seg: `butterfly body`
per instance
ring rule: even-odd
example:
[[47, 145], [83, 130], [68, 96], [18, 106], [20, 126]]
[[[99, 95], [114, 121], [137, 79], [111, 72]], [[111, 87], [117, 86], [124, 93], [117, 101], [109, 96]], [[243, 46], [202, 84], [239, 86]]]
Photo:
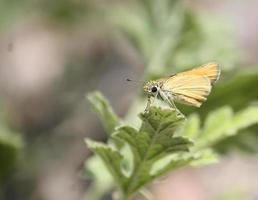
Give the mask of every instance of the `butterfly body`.
[[146, 108], [146, 112], [152, 102], [153, 98], [160, 98], [166, 102], [172, 107], [176, 109], [174, 101], [196, 107], [200, 107], [203, 102], [206, 101], [207, 97], [209, 94], [213, 85], [218, 79], [220, 75], [220, 69], [217, 63], [209, 63], [203, 66], [187, 71], [183, 72], [167, 77], [152, 81], [147, 82], [144, 86], [144, 90], [148, 95], [148, 103]]

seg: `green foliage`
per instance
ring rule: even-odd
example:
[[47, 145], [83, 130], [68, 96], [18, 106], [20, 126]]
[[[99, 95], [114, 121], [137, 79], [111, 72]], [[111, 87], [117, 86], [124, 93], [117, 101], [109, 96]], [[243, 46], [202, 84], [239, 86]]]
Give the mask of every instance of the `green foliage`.
[[112, 190], [114, 186], [114, 182], [108, 170], [102, 161], [98, 156], [93, 156], [89, 158], [88, 158], [85, 164], [86, 178], [88, 178], [92, 180], [91, 184], [87, 191], [87, 199], [96, 200], [101, 199], [102, 196]]
[[[194, 112], [198, 112], [201, 118], [201, 121], [205, 119], [209, 115], [209, 111], [226, 105], [231, 107], [233, 111], [238, 111], [243, 109], [249, 106], [249, 110], [251, 108], [250, 105], [256, 105], [256, 103], [258, 96], [256, 85], [258, 84], [258, 72], [254, 70], [247, 72], [242, 71], [238, 73], [232, 78], [228, 81], [219, 81], [217, 85], [215, 85], [211, 93], [208, 98], [208, 101], [203, 104], [199, 109], [195, 109], [191, 107], [189, 107], [178, 105], [178, 106], [183, 113], [189, 114]], [[225, 153], [230, 151], [233, 149], [237, 149], [241, 150], [245, 152], [254, 153], [258, 152], [257, 144], [258, 140], [258, 135], [257, 133], [258, 129], [258, 125], [254, 125], [245, 130], [245, 134], [233, 135], [223, 140], [216, 144], [216, 149], [221, 153]], [[246, 120], [251, 122], [252, 114], [244, 116]], [[255, 115], [253, 120], [256, 120]]]
[[166, 165], [162, 166], [162, 168], [154, 173], [151, 173], [153, 166], [158, 160], [179, 152], [188, 151], [192, 143], [188, 139], [181, 137], [175, 137], [173, 136], [176, 129], [182, 122], [184, 118], [181, 116], [177, 116], [174, 111], [166, 110], [162, 110], [154, 107], [147, 113], [141, 114], [140, 117], [142, 121], [142, 125], [139, 130], [135, 130], [134, 128], [126, 126], [119, 128], [113, 137], [118, 138], [129, 145], [133, 153], [134, 162], [133, 164], [134, 168], [125, 189], [125, 194], [130, 194], [135, 192], [144, 185], [149, 182], [153, 179], [165, 173], [171, 169], [175, 168], [179, 166], [184, 163], [183, 160], [179, 160], [171, 162]]
[[111, 108], [111, 107], [107, 101], [102, 95], [102, 94], [98, 92], [93, 92], [95, 93], [92, 93], [87, 96], [92, 108], [96, 114], [97, 114], [101, 121], [107, 134], [111, 134], [114, 131], [115, 127], [119, 125], [119, 119], [117, 116]]
[[15, 134], [11, 133], [1, 132], [0, 135], [0, 159], [1, 163], [0, 170], [0, 181], [2, 181], [8, 174], [12, 168], [17, 157], [18, 150], [19, 150], [21, 146], [21, 142], [20, 137], [19, 137]]
[[116, 12], [111, 11], [106, 13], [107, 17], [130, 41], [144, 57], [146, 61], [146, 78], [159, 75], [170, 72], [172, 74], [171, 67], [173, 67], [174, 72], [180, 70], [193, 67], [211, 61], [217, 61], [222, 65], [224, 70], [229, 70], [236, 68], [236, 64], [239, 59], [239, 53], [234, 43], [234, 37], [232, 37], [230, 26], [228, 23], [221, 23], [221, 20], [201, 13], [196, 13], [183, 4], [185, 2], [177, 0], [173, 1], [168, 0], [154, 1], [153, 0], [147, 1], [143, 0], [138, 4], [130, 4], [126, 6], [119, 4], [115, 6]]
[[184, 126], [183, 130], [180, 130], [183, 132], [191, 139], [196, 142], [195, 146], [199, 148], [208, 147], [212, 147], [221, 141], [229, 137], [236, 135], [240, 130], [245, 129], [253, 125], [258, 123], [258, 106], [251, 106], [238, 112], [234, 114], [232, 107], [226, 106], [209, 113], [209, 114], [204, 122], [203, 128], [200, 129], [200, 118], [195, 114], [191, 115]]
[[[223, 77], [214, 87], [207, 101], [198, 109], [185, 106], [179, 106], [180, 110], [188, 116], [186, 121], [181, 116], [177, 116], [173, 110], [152, 107], [149, 113], [140, 114], [140, 119], [136, 118], [136, 113], [140, 113], [144, 107], [145, 101], [140, 94], [135, 100], [126, 116], [127, 125], [121, 126], [122, 122], [115, 116], [115, 120], [100, 113], [114, 113], [109, 106], [97, 106], [102, 97], [90, 100], [94, 107], [98, 107], [97, 112], [107, 132], [111, 136], [106, 144], [87, 140], [87, 145], [95, 154], [86, 165], [87, 172], [93, 179], [91, 194], [98, 192], [97, 196], [91, 195], [92, 199], [98, 199], [111, 190], [119, 190], [121, 199], [127, 199], [157, 178], [179, 167], [188, 166], [201, 166], [218, 161], [222, 153], [233, 147], [239, 147], [253, 152], [257, 146], [258, 139], [257, 135], [258, 107], [249, 105], [257, 99], [256, 87], [258, 78], [257, 71], [246, 73], [239, 71], [240, 55], [235, 44], [230, 28], [227, 23], [221, 23], [221, 19], [211, 17], [202, 13], [195, 13], [181, 1], [159, 0], [141, 0], [122, 3], [112, 4], [112, 8], [102, 8], [106, 22], [109, 22], [116, 27], [143, 58], [146, 64], [144, 76], [146, 80], [163, 76], [202, 64], [206, 62], [215, 61], [221, 65]], [[109, 187], [101, 187], [101, 176], [106, 177], [105, 182]], [[101, 162], [104, 167], [99, 171]], [[107, 124], [113, 124], [109, 129]]]
[[[127, 125], [115, 127], [108, 144], [100, 142], [95, 142], [89, 139], [86, 140], [87, 145], [97, 156], [92, 157], [86, 167], [88, 172], [94, 180], [94, 191], [98, 191], [99, 196], [91, 199], [99, 199], [101, 195], [109, 191], [114, 188], [119, 188], [121, 199], [127, 199], [140, 190], [155, 179], [160, 177], [173, 170], [186, 165], [201, 166], [215, 162], [220, 158], [216, 146], [220, 142], [239, 133], [239, 131], [258, 123], [258, 107], [251, 106], [236, 113], [230, 107], [226, 106], [209, 113], [209, 114], [201, 127], [201, 118], [196, 114], [190, 115], [187, 120], [181, 115], [176, 114], [174, 110], [152, 107], [148, 113], [140, 113], [141, 124], [139, 130]], [[98, 101], [103, 102], [107, 102], [102, 95], [98, 95], [99, 99], [95, 99], [94, 104], [99, 105]], [[103, 106], [101, 112], [105, 114], [108, 110], [113, 113], [109, 107]], [[120, 146], [113, 145], [112, 140], [121, 141]], [[109, 187], [104, 187], [101, 183], [102, 178]], [[130, 151], [124, 150], [129, 145]], [[132, 159], [129, 158], [131, 154]]]
[[6, 0], [1, 0], [0, 3], [0, 30], [5, 29], [6, 29], [10, 28], [10, 24], [17, 18], [20, 16], [21, 12], [21, 10], [25, 8], [27, 4], [27, 0], [22, 1], [18, 1], [10, 0], [12, 1]]
[[22, 141], [20, 135], [11, 131], [2, 117], [1, 115], [0, 120], [0, 163], [1, 161], [0, 170], [0, 182], [2, 182], [7, 176], [11, 170], [16, 160], [18, 152], [22, 146]]
[[4, 28], [9, 29], [11, 24], [16, 21], [23, 17], [30, 17], [31, 14], [37, 13], [39, 17], [42, 17], [48, 20], [52, 23], [55, 22], [55, 25], [73, 25], [84, 20], [88, 18], [91, 13], [94, 6], [94, 1], [89, 0], [87, 1], [62, 0], [53, 1], [51, 0], [37, 0], [39, 1], [27, 0], [20, 1], [12, 0], [0, 0], [0, 29]]
[[[98, 199], [113, 188], [114, 184], [112, 178], [106, 168], [103, 164], [99, 157], [94, 156], [87, 160], [86, 167], [86, 171], [87, 177], [91, 177], [94, 181], [94, 182], [88, 190], [87, 194], [88, 198], [93, 200]], [[103, 96], [100, 92], [93, 92], [89, 94], [88, 93], [87, 97], [90, 103], [92, 110], [94, 111], [101, 121], [106, 133], [110, 135], [115, 131], [115, 127], [119, 126], [121, 122], [118, 117], [114, 112], [111, 107], [109, 103]], [[115, 140], [111, 141], [119, 148], [121, 145], [120, 141]], [[91, 143], [94, 145], [89, 139], [87, 143]]]
[[120, 189], [124, 198], [128, 198], [136, 192], [142, 187], [150, 182], [157, 177], [163, 175], [172, 169], [177, 168], [186, 164], [190, 161], [190, 156], [186, 159], [178, 157], [174, 157], [170, 162], [164, 163], [158, 169], [154, 169], [155, 164], [162, 159], [167, 158], [173, 155], [179, 155], [179, 152], [187, 152], [192, 144], [188, 139], [180, 136], [175, 137], [174, 134], [178, 127], [184, 120], [184, 116], [177, 116], [176, 111], [166, 110], [162, 110], [153, 106], [149, 112], [140, 115], [142, 122], [141, 128], [137, 130], [129, 126], [124, 126], [117, 128], [115, 132], [112, 134], [112, 138], [118, 139], [129, 146], [133, 154], [133, 169], [129, 176], [124, 172], [126, 169], [123, 164], [125, 161], [124, 157], [120, 152], [120, 151], [113, 146], [89, 140], [86, 141], [89, 148], [97, 154], [102, 160]]
[[64, 0], [60, 1], [60, 0], [53, 1], [49, 0], [39, 0], [36, 8], [40, 10], [38, 11], [43, 11], [41, 14], [46, 16], [50, 18], [50, 20], [55, 20], [59, 25], [62, 24], [71, 24], [79, 22], [84, 16], [86, 14], [90, 11], [88, 7], [89, 1], [82, 1]]
[[88, 139], [86, 141], [87, 146], [99, 156], [105, 164], [105, 165], [111, 174], [118, 186], [122, 188], [127, 180], [126, 176], [122, 173], [121, 168], [122, 162], [122, 158], [123, 158], [119, 151], [114, 149], [110, 146], [106, 145], [103, 143], [98, 142], [94, 142]]

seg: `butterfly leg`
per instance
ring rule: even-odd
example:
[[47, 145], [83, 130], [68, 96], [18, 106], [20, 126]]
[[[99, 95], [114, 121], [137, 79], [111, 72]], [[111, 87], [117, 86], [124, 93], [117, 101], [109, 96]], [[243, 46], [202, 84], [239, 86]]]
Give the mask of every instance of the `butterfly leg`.
[[144, 111], [145, 113], [148, 112], [150, 107], [153, 102], [154, 99], [150, 96], [148, 96], [148, 101], [146, 107]]
[[172, 106], [176, 111], [176, 112], [184, 117], [185, 117], [183, 113], [181, 113], [181, 112], [176, 106], [172, 97], [169, 97], [168, 100], [170, 105], [172, 105]]
[[185, 117], [176, 106], [174, 102], [173, 97], [171, 93], [168, 93], [162, 92], [161, 95], [164, 100], [169, 104], [171, 108], [174, 108], [177, 113]]

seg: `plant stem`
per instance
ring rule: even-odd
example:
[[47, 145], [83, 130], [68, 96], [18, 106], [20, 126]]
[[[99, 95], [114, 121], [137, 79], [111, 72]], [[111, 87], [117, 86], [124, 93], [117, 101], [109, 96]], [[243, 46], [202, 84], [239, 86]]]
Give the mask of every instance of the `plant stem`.
[[125, 193], [125, 195], [129, 200], [129, 197], [133, 196], [133, 195], [135, 192], [135, 184], [137, 181], [139, 175], [142, 170], [142, 168], [148, 157], [150, 149], [151, 149], [153, 144], [155, 143], [157, 135], [159, 134], [157, 134], [159, 131], [159, 127], [155, 130], [153, 127], [154, 134], [153, 138], [152, 138], [149, 146], [143, 157], [143, 158], [139, 165], [134, 168], [132, 175], [129, 181], [129, 184]]

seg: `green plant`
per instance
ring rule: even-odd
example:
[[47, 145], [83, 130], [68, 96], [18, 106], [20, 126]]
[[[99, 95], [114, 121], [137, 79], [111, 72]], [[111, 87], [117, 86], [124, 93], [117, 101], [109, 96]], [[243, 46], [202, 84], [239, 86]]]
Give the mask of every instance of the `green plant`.
[[[250, 148], [255, 151], [253, 143], [248, 142], [250, 136], [257, 139], [258, 106], [249, 104], [257, 99], [256, 85], [257, 81], [257, 71], [250, 73], [243, 73], [238, 67], [240, 62], [239, 53], [234, 46], [232, 38], [226, 24], [221, 24], [214, 18], [201, 14], [197, 14], [187, 7], [180, 1], [163, 0], [159, 1], [152, 0], [148, 1], [142, 0], [134, 4], [127, 5], [119, 4], [110, 9], [103, 8], [105, 19], [118, 29], [143, 57], [146, 63], [146, 69], [144, 75], [144, 79], [150, 79], [171, 73], [171, 65], [174, 72], [198, 65], [215, 59], [221, 64], [223, 77], [215, 87], [208, 99], [199, 110], [184, 106], [178, 106], [187, 117], [186, 121], [180, 116], [176, 116], [173, 110], [160, 107], [152, 107], [149, 113], [142, 113], [146, 102], [141, 94], [135, 99], [126, 116], [123, 120], [115, 115], [106, 99], [98, 92], [88, 95], [91, 105], [101, 120], [108, 135], [107, 143], [97, 142], [87, 139], [86, 144], [96, 154], [87, 160], [86, 165], [87, 176], [92, 178], [92, 183], [86, 195], [90, 199], [99, 199], [105, 194], [114, 191], [114, 198], [127, 199], [131, 198], [154, 180], [171, 171], [184, 166], [201, 166], [218, 161], [221, 156], [232, 147], [244, 149]], [[138, 119], [136, 114], [141, 112]]]
[[19, 152], [20, 152], [23, 145], [22, 139], [20, 135], [12, 130], [7, 124], [8, 124], [6, 120], [5, 111], [2, 103], [1, 101], [0, 110], [1, 108], [0, 119], [0, 163], [1, 161], [0, 170], [0, 189], [1, 187], [0, 194], [0, 199], [2, 199], [2, 186], [14, 168]]
[[[189, 165], [197, 166], [208, 164], [216, 161], [219, 157], [218, 153], [214, 147], [218, 143], [226, 138], [237, 134], [239, 130], [244, 129], [258, 122], [258, 107], [254, 106], [249, 107], [234, 114], [230, 107], [223, 107], [210, 113], [201, 128], [200, 123], [200, 117], [196, 114], [190, 115], [186, 122], [182, 115], [177, 116], [174, 110], [152, 107], [148, 113], [142, 113], [139, 115], [142, 123], [139, 129], [126, 125], [122, 125], [106, 101], [100, 93], [96, 92], [89, 95], [90, 101], [95, 111], [104, 123], [104, 128], [111, 124], [107, 130], [109, 130], [110, 138], [107, 143], [95, 142], [89, 139], [86, 139], [87, 146], [96, 154], [87, 164], [87, 170], [98, 184], [102, 185], [101, 188], [110, 190], [116, 187], [119, 192], [118, 199], [130, 199], [133, 195], [155, 179], [160, 177], [172, 170]], [[105, 184], [109, 188], [103, 188]]]
[[17, 134], [12, 132], [9, 130], [2, 127], [0, 127], [0, 159], [1, 163], [0, 170], [0, 182], [2, 182], [7, 176], [10, 172], [16, 160], [18, 152], [20, 149], [22, 145], [21, 137]]
[[16, 160], [18, 152], [22, 148], [23, 144], [21, 136], [10, 128], [6, 119], [6, 111], [4, 106], [4, 102], [0, 102], [0, 111], [1, 109], [0, 116], [0, 159], [1, 163], [0, 168], [0, 185], [8, 175], [10, 172]]

